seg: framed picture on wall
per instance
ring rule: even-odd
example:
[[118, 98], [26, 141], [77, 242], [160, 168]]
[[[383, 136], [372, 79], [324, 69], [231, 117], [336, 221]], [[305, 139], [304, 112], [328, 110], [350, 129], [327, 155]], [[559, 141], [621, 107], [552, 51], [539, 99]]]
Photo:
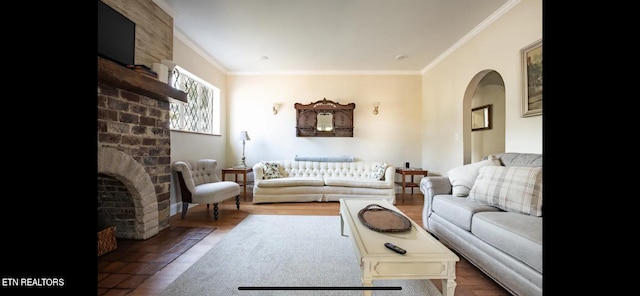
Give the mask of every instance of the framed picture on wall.
[[542, 115], [543, 103], [543, 60], [542, 39], [541, 39], [527, 46], [521, 50], [523, 85], [522, 117], [527, 117], [531, 116]]
[[473, 108], [471, 113], [472, 117], [471, 124], [472, 122], [472, 131], [487, 130], [492, 128], [492, 104], [488, 104], [480, 107]]

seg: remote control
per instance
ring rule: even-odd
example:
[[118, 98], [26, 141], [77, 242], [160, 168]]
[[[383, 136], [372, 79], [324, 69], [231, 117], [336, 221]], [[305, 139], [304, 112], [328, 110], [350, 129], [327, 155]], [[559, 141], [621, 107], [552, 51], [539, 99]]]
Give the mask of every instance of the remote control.
[[400, 254], [405, 254], [406, 252], [406, 250], [395, 245], [387, 242], [387, 243], [383, 244], [386, 245], [384, 246]]

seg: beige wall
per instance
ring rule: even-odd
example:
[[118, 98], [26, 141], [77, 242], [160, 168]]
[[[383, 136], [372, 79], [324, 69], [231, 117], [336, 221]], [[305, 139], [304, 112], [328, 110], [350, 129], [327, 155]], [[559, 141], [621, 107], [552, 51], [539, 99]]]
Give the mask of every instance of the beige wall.
[[[171, 131], [171, 161], [207, 158], [215, 159], [219, 161], [218, 167], [221, 168], [232, 165], [224, 162], [227, 157], [227, 128], [228, 112], [224, 111], [228, 109], [228, 100], [226, 94], [226, 74], [216, 67], [214, 62], [207, 58], [182, 35], [178, 32], [174, 32], [173, 49], [173, 60], [176, 64], [209, 83], [214, 86], [220, 88], [221, 96], [221, 103], [220, 107], [223, 111], [220, 120], [221, 135], [217, 136], [193, 133]], [[175, 191], [177, 187], [176, 183], [172, 181], [172, 188], [170, 197], [171, 211], [171, 215], [177, 213], [181, 206], [176, 200]]]
[[[446, 171], [464, 163], [463, 103], [471, 107], [471, 100], [463, 102], [471, 81], [481, 71], [496, 70], [504, 81], [504, 117], [505, 151], [542, 153], [542, 116], [520, 118], [521, 84], [520, 49], [542, 37], [542, 0], [523, 0], [483, 31], [421, 76], [417, 75], [228, 75], [178, 32], [174, 31], [173, 58], [179, 65], [221, 89], [222, 101], [221, 136], [214, 136], [172, 132], [172, 159], [214, 158], [220, 161], [220, 167], [239, 164], [243, 145], [237, 138], [241, 130], [247, 130], [252, 140], [246, 143], [247, 164], [252, 165], [263, 160], [292, 159], [297, 155], [326, 156], [351, 155], [361, 159], [386, 161], [399, 167], [408, 161], [414, 167], [424, 167], [432, 174], [446, 174]], [[344, 104], [354, 103], [354, 138], [312, 138], [295, 136], [295, 111], [293, 104], [297, 102], [305, 104], [324, 98]], [[379, 115], [372, 114], [374, 100], [381, 102]], [[276, 116], [272, 112], [273, 103], [280, 103], [280, 111]], [[471, 142], [470, 130], [467, 141]], [[172, 194], [172, 205], [176, 201]]]
[[470, 131], [466, 132], [463, 128], [463, 113], [464, 107], [470, 108], [470, 101], [464, 105], [464, 98], [472, 79], [479, 73], [486, 70], [496, 70], [504, 80], [505, 90], [505, 152], [521, 152], [542, 153], [542, 116], [521, 118], [522, 85], [520, 49], [542, 38], [542, 0], [523, 0], [501, 17], [450, 55], [445, 58], [422, 76], [422, 112], [421, 125], [423, 129], [422, 137], [422, 166], [429, 169], [431, 173], [445, 175], [448, 169], [464, 164], [464, 139], [466, 134], [470, 142]]
[[[241, 130], [247, 130], [252, 140], [246, 143], [246, 153], [247, 163], [252, 165], [263, 160], [293, 159], [296, 155], [313, 156], [337, 156], [350, 155], [358, 159], [385, 161], [396, 166], [402, 166], [407, 161], [419, 167], [421, 156], [420, 97], [420, 75], [250, 75], [228, 76], [229, 120], [229, 136], [231, 149], [227, 161], [237, 165], [242, 153], [242, 143], [236, 139]], [[354, 137], [297, 137], [295, 132], [296, 122], [295, 103], [307, 104], [324, 98], [344, 104], [355, 103], [354, 118]], [[373, 104], [376, 100], [381, 102], [378, 115], [373, 115]], [[280, 110], [276, 116], [272, 112], [273, 103], [281, 104]]]
[[227, 155], [226, 149], [228, 140], [226, 132], [227, 128], [228, 112], [224, 111], [228, 109], [228, 103], [226, 87], [226, 74], [219, 70], [212, 62], [205, 58], [190, 46], [185, 43], [185, 38], [179, 33], [175, 33], [173, 55], [173, 60], [178, 65], [216, 87], [220, 88], [221, 96], [221, 102], [220, 107], [222, 111], [220, 122], [221, 135], [217, 136], [191, 133], [179, 132], [171, 131], [171, 142], [172, 148], [171, 155], [172, 161], [188, 159], [211, 158], [219, 161], [219, 167], [227, 166], [231, 164], [225, 162]]

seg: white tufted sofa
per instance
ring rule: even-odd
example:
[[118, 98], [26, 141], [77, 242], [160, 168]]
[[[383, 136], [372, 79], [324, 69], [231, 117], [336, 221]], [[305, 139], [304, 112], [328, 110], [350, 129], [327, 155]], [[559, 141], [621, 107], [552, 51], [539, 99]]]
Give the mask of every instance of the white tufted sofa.
[[322, 201], [337, 201], [341, 198], [352, 198], [357, 197], [368, 198], [377, 197], [385, 199], [395, 205], [395, 167], [388, 164], [381, 180], [371, 179], [370, 175], [375, 165], [384, 162], [374, 161], [332, 162], [309, 161], [282, 160], [269, 162], [278, 164], [282, 178], [265, 179], [263, 163], [258, 163], [253, 166], [254, 179], [253, 192], [253, 203], [299, 202]]

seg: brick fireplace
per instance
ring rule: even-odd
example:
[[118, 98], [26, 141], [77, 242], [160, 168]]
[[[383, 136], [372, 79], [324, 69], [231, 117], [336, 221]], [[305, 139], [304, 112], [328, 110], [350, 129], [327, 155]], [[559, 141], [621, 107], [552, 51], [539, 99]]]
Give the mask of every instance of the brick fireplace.
[[116, 238], [146, 239], [155, 235], [161, 230], [169, 226], [170, 180], [170, 141], [169, 118], [169, 103], [151, 98], [102, 83], [98, 83], [98, 227], [116, 226]]
[[98, 157], [97, 192], [98, 229], [116, 226], [115, 238], [138, 239], [148, 239], [169, 226], [170, 211], [171, 151], [170, 130], [169, 126], [170, 98], [186, 101], [186, 93], [177, 90], [164, 83], [98, 57], [97, 119], [98, 129], [97, 153]]

